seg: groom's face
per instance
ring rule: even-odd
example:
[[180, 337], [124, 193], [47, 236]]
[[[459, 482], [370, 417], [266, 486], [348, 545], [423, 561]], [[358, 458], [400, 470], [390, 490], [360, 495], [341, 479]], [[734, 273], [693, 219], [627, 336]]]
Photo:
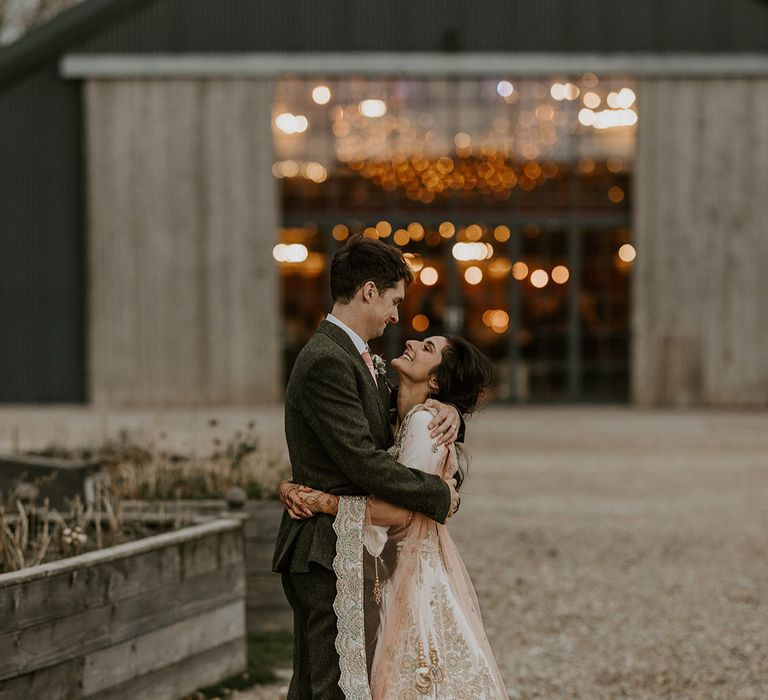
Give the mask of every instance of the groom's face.
[[404, 281], [400, 280], [395, 287], [384, 290], [380, 295], [377, 290], [370, 297], [368, 306], [370, 325], [370, 338], [380, 337], [384, 332], [388, 324], [393, 323], [397, 323], [399, 320], [398, 305], [404, 300], [405, 288]]

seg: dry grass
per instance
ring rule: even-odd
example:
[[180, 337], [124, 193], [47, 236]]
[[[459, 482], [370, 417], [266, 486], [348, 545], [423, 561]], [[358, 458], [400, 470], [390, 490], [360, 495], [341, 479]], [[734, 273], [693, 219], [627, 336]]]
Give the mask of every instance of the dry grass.
[[20, 484], [0, 507], [0, 572], [14, 571], [49, 561], [112, 545], [132, 538], [135, 528], [127, 528], [121, 516], [121, 509], [113, 494], [109, 481], [105, 479], [96, 482], [94, 502], [85, 506], [79, 496], [69, 502], [69, 508], [62, 511], [50, 508], [46, 498], [41, 505], [23, 499], [24, 484]]
[[195, 449], [183, 449], [172, 446], [173, 440], [163, 431], [151, 439], [122, 430], [116, 439], [106, 441], [96, 448], [62, 449], [51, 445], [40, 453], [49, 456], [98, 460], [108, 475], [115, 496], [122, 499], [157, 500], [222, 498], [231, 487], [241, 487], [251, 499], [275, 497], [277, 484], [290, 473], [290, 467], [282, 458], [264, 449], [256, 433], [254, 421], [249, 421], [245, 428], [227, 436], [220, 435], [218, 419], [208, 421], [208, 434], [204, 436], [205, 444]]

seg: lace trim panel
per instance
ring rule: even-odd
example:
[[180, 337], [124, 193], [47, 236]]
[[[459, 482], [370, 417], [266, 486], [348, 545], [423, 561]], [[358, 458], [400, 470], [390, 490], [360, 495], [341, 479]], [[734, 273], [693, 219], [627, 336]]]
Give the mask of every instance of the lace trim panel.
[[337, 537], [336, 555], [333, 562], [334, 571], [337, 577], [337, 592], [333, 607], [337, 617], [338, 628], [335, 645], [340, 659], [340, 678], [339, 685], [346, 698], [353, 700], [370, 700], [371, 696], [366, 661], [364, 617], [363, 536], [365, 523], [366, 497], [341, 497], [333, 527]]

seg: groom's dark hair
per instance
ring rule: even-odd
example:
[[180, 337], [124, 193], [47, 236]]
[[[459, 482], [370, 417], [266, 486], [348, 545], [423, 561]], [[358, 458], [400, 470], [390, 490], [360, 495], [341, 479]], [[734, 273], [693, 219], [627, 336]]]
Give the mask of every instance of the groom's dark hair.
[[393, 246], [378, 240], [365, 237], [361, 233], [351, 236], [345, 245], [336, 251], [333, 257], [330, 269], [330, 282], [333, 301], [345, 304], [351, 302], [356, 292], [367, 282], [372, 280], [381, 295], [385, 290], [395, 287], [400, 280], [404, 280], [406, 287], [412, 282], [413, 276], [400, 250]]

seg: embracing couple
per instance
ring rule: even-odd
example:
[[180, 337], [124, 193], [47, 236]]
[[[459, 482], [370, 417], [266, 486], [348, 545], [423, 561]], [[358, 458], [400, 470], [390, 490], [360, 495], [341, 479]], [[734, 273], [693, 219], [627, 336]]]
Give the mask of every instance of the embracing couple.
[[455, 441], [463, 435], [463, 419], [474, 410], [492, 375], [489, 361], [473, 345], [458, 337], [434, 336], [422, 341], [408, 341], [402, 355], [391, 363], [400, 380], [394, 391], [387, 384], [381, 361], [374, 362], [366, 344], [398, 320], [398, 308], [413, 277], [398, 248], [357, 235], [335, 254], [330, 271], [334, 308], [298, 356], [285, 393], [285, 426], [293, 479], [280, 485], [280, 495], [286, 509], [278, 535], [273, 568], [282, 575], [283, 586], [294, 615], [294, 670], [288, 700], [402, 700], [421, 698], [504, 700], [508, 697], [485, 635], [473, 586], [445, 524], [459, 506], [458, 493], [466, 469]]

